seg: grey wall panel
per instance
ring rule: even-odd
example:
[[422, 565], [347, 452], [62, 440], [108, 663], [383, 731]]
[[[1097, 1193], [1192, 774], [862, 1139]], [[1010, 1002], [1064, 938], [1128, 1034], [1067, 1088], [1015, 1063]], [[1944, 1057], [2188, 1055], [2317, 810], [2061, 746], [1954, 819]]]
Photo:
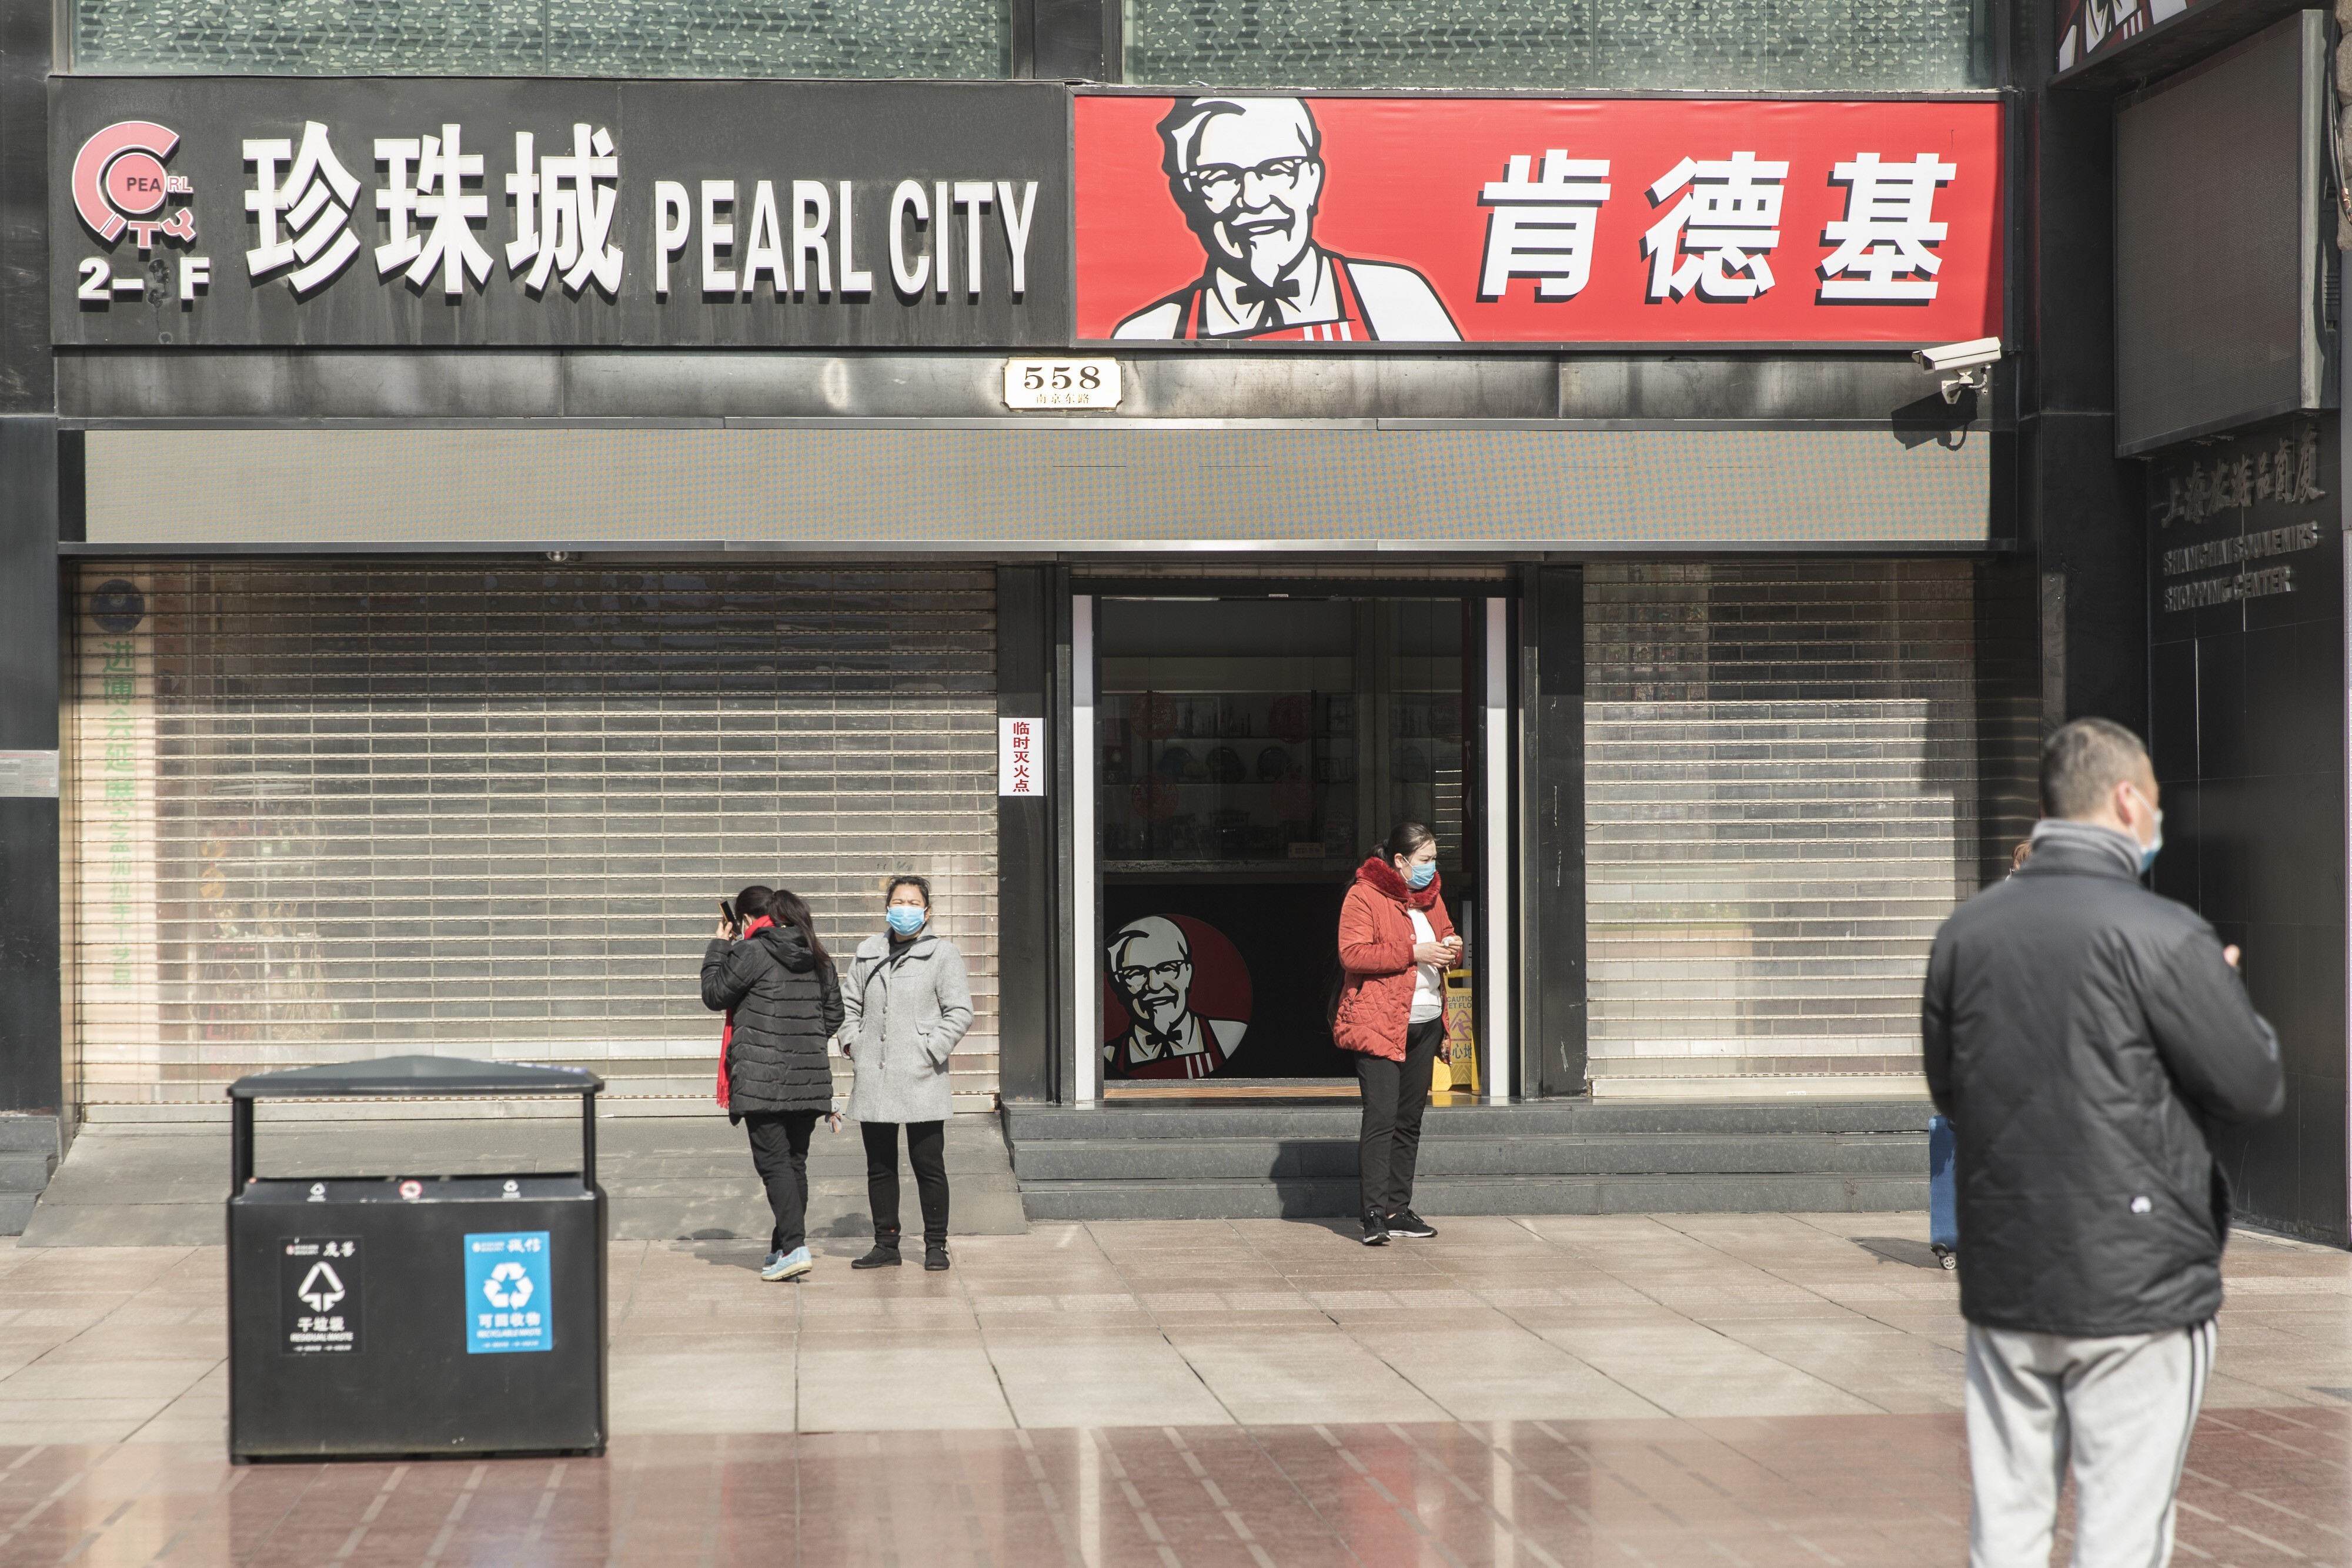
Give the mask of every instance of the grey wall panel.
[[1970, 423], [1979, 400], [1970, 397], [1957, 406], [1943, 403], [1936, 378], [1923, 371], [1906, 354], [1792, 356], [1679, 353], [1635, 357], [1574, 357], [1559, 361], [1560, 416], [1564, 418], [1752, 419], [1890, 419], [1897, 413], [1928, 430], [1959, 430]]
[[751, 882], [782, 883], [810, 900], [821, 936], [843, 956], [879, 926], [882, 876], [905, 869], [931, 878], [939, 925], [967, 955], [979, 1017], [951, 1064], [957, 1091], [980, 1097], [996, 1089], [995, 589], [992, 571], [400, 565], [111, 562], [79, 572], [72, 698], [79, 897], [71, 911], [84, 1103], [216, 1101], [223, 1082], [246, 1071], [410, 1051], [579, 1062], [609, 1075], [621, 1093], [709, 1094], [720, 1022], [700, 1004], [696, 974], [721, 897]]
[[[43, 415], [0, 416], [0, 750], [53, 752], [58, 746], [59, 661], [55, 421]], [[53, 793], [0, 796], [0, 1112], [58, 1112], [62, 1103], [61, 950], [58, 922], [60, 801]]]
[[[997, 799], [998, 859], [998, 916], [996, 924], [1001, 980], [1000, 1090], [1007, 1098], [1052, 1099], [1058, 1035], [1055, 961], [1059, 862], [1055, 852], [1055, 812], [1059, 803], [1057, 759], [1046, 757], [1047, 799]], [[1054, 718], [1051, 568], [1007, 567], [997, 570], [997, 716], [1036, 718], [1051, 749], [1063, 737]]]
[[[1727, 547], [1970, 548], [1988, 540], [1989, 440], [1916, 443], [1875, 430], [1619, 429], [1348, 424], [1229, 427], [1074, 422], [992, 428], [943, 423], [656, 429], [90, 430], [87, 441], [87, 537], [93, 545], [526, 549], [567, 545], [966, 549], [1170, 548], [1412, 549]], [[172, 476], [171, 501], [159, 502], [155, 476]]]
[[[221, 418], [264, 420], [449, 418], [698, 419], [817, 417], [1032, 417], [1009, 413], [1003, 400], [1003, 355], [829, 354], [794, 350], [187, 349], [164, 352], [67, 349], [58, 355], [58, 404], [67, 417], [98, 420]], [[1115, 417], [1198, 419], [1829, 420], [1880, 422], [1916, 441], [1950, 441], [1982, 423], [1978, 399], [1947, 406], [1907, 355], [1576, 355], [1279, 356], [1122, 353], [1125, 399]]]
[[2326, 397], [2324, 360], [2333, 348], [2317, 338], [2321, 313], [2318, 162], [2325, 158], [2325, 14], [2312, 10], [2126, 103], [2116, 113], [2115, 187], [2117, 271], [2116, 450], [2126, 454], [2299, 408], [2321, 407]]
[[1523, 636], [1531, 653], [1523, 680], [1526, 811], [1523, 953], [1541, 956], [1526, 977], [1525, 1031], [1533, 1071], [1522, 1092], [1531, 1095], [1580, 1094], [1587, 1084], [1587, 870], [1584, 591], [1580, 569], [1549, 567], [1528, 570], [1520, 612]]

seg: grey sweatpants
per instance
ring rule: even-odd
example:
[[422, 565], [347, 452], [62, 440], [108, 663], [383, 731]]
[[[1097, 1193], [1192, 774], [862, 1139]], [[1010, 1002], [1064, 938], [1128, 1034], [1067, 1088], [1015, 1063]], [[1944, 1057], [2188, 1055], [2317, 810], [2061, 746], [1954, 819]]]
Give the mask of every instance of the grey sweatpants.
[[1974, 1496], [1970, 1521], [1970, 1568], [2048, 1568], [2061, 1488], [2071, 1459], [2078, 1493], [2073, 1568], [2164, 1568], [2173, 1554], [2176, 1491], [2215, 1350], [2213, 1322], [2153, 1334], [2105, 1338], [2077, 1338], [1969, 1326], [1966, 1416]]

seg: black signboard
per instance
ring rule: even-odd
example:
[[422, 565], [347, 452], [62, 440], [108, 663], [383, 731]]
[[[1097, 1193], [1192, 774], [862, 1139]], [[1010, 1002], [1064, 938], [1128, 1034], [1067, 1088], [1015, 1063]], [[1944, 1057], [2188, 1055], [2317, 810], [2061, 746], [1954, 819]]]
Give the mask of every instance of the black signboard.
[[52, 336], [59, 344], [230, 345], [1029, 347], [1067, 342], [1071, 330], [1068, 99], [1061, 85], [141, 77], [56, 78], [51, 82]]
[[349, 1238], [288, 1238], [282, 1241], [280, 1264], [281, 1350], [289, 1354], [353, 1353], [362, 1350], [362, 1259], [360, 1240]]

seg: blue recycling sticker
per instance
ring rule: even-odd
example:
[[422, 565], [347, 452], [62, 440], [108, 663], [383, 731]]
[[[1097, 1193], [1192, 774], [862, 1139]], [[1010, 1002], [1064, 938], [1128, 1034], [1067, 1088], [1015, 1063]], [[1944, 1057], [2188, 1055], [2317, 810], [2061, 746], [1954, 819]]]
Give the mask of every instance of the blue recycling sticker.
[[551, 1253], [548, 1231], [468, 1234], [465, 1236], [467, 1337], [468, 1354], [546, 1351], [553, 1349]]

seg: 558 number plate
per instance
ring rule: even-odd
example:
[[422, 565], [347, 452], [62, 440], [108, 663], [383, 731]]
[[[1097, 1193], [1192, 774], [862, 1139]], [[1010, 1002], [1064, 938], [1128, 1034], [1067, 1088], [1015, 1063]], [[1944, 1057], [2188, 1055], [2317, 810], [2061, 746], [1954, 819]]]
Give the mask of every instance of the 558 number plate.
[[1008, 359], [1004, 367], [1004, 402], [1013, 409], [1106, 409], [1118, 407], [1121, 397], [1120, 364], [1116, 359]]

